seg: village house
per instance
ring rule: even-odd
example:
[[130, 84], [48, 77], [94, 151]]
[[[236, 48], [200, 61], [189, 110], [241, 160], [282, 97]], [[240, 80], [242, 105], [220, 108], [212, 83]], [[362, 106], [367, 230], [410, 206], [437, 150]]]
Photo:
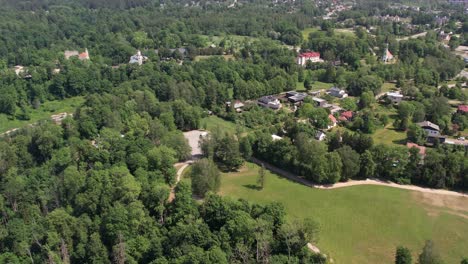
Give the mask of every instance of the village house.
[[317, 107], [325, 107], [325, 106], [327, 103], [328, 102], [324, 99], [319, 98], [317, 97], [313, 97], [312, 99], [314, 103], [315, 103]]
[[272, 136], [271, 134], [272, 140], [273, 141], [277, 141], [282, 139], [283, 138], [277, 135], [273, 134]]
[[439, 137], [440, 135], [440, 128], [439, 126], [428, 121], [424, 121], [424, 122], [417, 123], [417, 125], [424, 129], [424, 130], [427, 134], [428, 137]]
[[330, 123], [327, 128], [330, 129], [331, 129], [337, 125], [337, 121], [335, 117], [331, 114], [330, 113], [328, 117], [330, 121]]
[[86, 48], [85, 51], [81, 53], [75, 50], [67, 50], [64, 52], [65, 58], [66, 59], [70, 59], [72, 57], [77, 56], [79, 60], [90, 60], [89, 52]]
[[320, 53], [318, 52], [306, 52], [304, 53], [300, 53], [297, 58], [296, 60], [299, 65], [304, 66], [308, 63], [306, 62], [309, 61], [313, 63], [322, 62], [324, 61], [320, 58]]
[[281, 108], [282, 106], [279, 100], [275, 97], [270, 95], [271, 96], [264, 96], [257, 100], [258, 104], [258, 105], [276, 110]]
[[348, 95], [345, 90], [341, 89], [337, 87], [333, 87], [328, 90], [329, 95], [342, 99], [348, 97]]
[[440, 32], [438, 36], [439, 40], [447, 44], [451, 39], [451, 33], [447, 33], [443, 31], [440, 31]]
[[297, 105], [303, 102], [303, 101], [307, 96], [307, 94], [305, 93], [301, 93], [293, 91], [287, 92], [287, 96], [289, 101], [294, 104]]
[[387, 94], [386, 94], [388, 99], [394, 104], [399, 104], [403, 99], [403, 95], [398, 92], [387, 92]]
[[351, 121], [352, 120], [354, 115], [352, 111], [345, 111], [347, 112], [343, 112], [339, 117], [339, 120], [344, 122], [348, 121]]
[[[243, 107], [245, 106], [240, 100], [236, 100], [233, 105], [234, 110], [238, 113], [242, 112], [243, 111]], [[226, 102], [226, 105], [229, 107], [231, 107], [232, 102]]]
[[148, 57], [142, 55], [140, 50], [138, 50], [136, 54], [131, 56], [130, 59], [129, 63], [132, 64], [136, 64], [141, 65], [148, 60]]
[[464, 114], [468, 113], [468, 105], [459, 105], [457, 108], [457, 112], [463, 114]]
[[316, 132], [315, 137], [316, 140], [322, 141], [326, 139], [326, 135], [322, 130], [321, 132], [320, 130]]

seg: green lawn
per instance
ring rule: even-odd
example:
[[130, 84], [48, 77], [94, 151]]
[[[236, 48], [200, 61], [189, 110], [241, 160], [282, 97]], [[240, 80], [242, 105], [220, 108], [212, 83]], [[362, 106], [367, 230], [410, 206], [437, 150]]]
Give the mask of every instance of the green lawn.
[[19, 119], [10, 120], [6, 114], [0, 114], [0, 134], [8, 130], [15, 128], [20, 128], [32, 123], [34, 123], [40, 120], [49, 119], [51, 115], [63, 112], [74, 112], [75, 108], [82, 104], [85, 100], [84, 97], [75, 97], [57, 101], [49, 101], [45, 102], [37, 109], [31, 110], [30, 120], [17, 120]]
[[[212, 116], [206, 117], [201, 120], [201, 127], [209, 131], [214, 131], [218, 129], [221, 133], [225, 133], [226, 132], [231, 134], [235, 134], [236, 132], [236, 124], [233, 122], [227, 121], [223, 119], [213, 115]], [[245, 130], [248, 128], [242, 128]]]
[[[323, 89], [327, 90], [334, 86], [335, 85], [331, 83], [327, 83], [316, 81], [313, 83], [312, 84], [312, 89], [311, 87], [310, 91], [317, 91]], [[300, 91], [304, 91], [305, 90], [304, 83], [302, 82], [297, 82], [296, 85], [296, 90]]]
[[[322, 30], [318, 27], [309, 27], [311, 28], [307, 28], [301, 31], [303, 38], [303, 39], [307, 41], [309, 38], [310, 33], [316, 32]], [[345, 28], [343, 29], [334, 29], [335, 34], [338, 34], [348, 36], [355, 36], [354, 30], [352, 29]]]
[[226, 61], [231, 60], [235, 60], [235, 57], [232, 55], [198, 55], [200, 56], [196, 56], [194, 60], [197, 61], [208, 59], [214, 57], [221, 57], [225, 59]]
[[310, 33], [320, 31], [320, 28], [316, 27], [310, 27], [312, 28], [307, 28], [301, 31], [302, 35], [304, 40], [308, 40]]
[[376, 114], [385, 114], [389, 116], [389, 121], [388, 125], [384, 128], [385, 127], [380, 127], [371, 135], [374, 141], [374, 144], [384, 144], [393, 145], [397, 144], [400, 145], [405, 143], [407, 137], [405, 132], [396, 130], [393, 125], [397, 113], [395, 108], [388, 108], [379, 104], [375, 111]]
[[[318, 222], [321, 228], [318, 246], [323, 252], [330, 254], [336, 263], [357, 264], [393, 263], [393, 255], [396, 246], [401, 245], [409, 247], [414, 255], [419, 253], [423, 246], [426, 239], [433, 239], [447, 263], [458, 263], [464, 254], [468, 256], [468, 210], [461, 213], [465, 218], [448, 213], [453, 211], [424, 203], [420, 193], [380, 186], [357, 186], [332, 190], [322, 190], [310, 188], [290, 181], [267, 172], [265, 187], [262, 191], [254, 189], [259, 166], [249, 163], [238, 173], [223, 174], [220, 192], [222, 195], [246, 199], [252, 202], [265, 203], [276, 201], [281, 202], [285, 207], [289, 217], [306, 218], [311, 218]], [[460, 201], [468, 205], [468, 200]]]
[[381, 92], [385, 92], [385, 93], [396, 89], [396, 85], [395, 83], [391, 83], [385, 82], [382, 86]]

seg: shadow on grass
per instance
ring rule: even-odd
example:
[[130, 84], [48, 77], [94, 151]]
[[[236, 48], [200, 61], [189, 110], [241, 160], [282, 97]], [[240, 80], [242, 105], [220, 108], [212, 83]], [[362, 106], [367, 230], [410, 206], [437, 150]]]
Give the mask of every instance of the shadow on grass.
[[245, 184], [247, 185], [243, 185], [243, 187], [253, 190], [255, 190], [260, 191], [261, 189], [259, 186], [251, 184]]

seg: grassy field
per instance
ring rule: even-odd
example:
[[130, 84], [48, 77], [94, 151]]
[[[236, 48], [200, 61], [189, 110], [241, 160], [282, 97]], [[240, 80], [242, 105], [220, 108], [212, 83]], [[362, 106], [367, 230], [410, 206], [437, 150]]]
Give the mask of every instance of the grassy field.
[[374, 144], [385, 144], [392, 145], [390, 144], [396, 145], [394, 144], [401, 145], [405, 143], [407, 137], [405, 132], [396, 130], [393, 125], [397, 114], [396, 109], [392, 108], [388, 108], [379, 104], [375, 111], [376, 114], [385, 114], [389, 116], [389, 124], [385, 127], [380, 127], [371, 135], [374, 141]]
[[20, 128], [32, 123], [34, 123], [40, 120], [49, 119], [51, 115], [63, 112], [74, 112], [75, 108], [82, 104], [86, 100], [82, 97], [72, 97], [74, 98], [69, 98], [59, 101], [49, 101], [45, 102], [37, 109], [32, 109], [30, 116], [30, 120], [20, 120], [16, 119], [11, 121], [6, 114], [0, 114], [0, 134], [8, 130], [15, 128]]
[[[302, 35], [304, 40], [308, 40], [309, 38], [310, 33], [321, 31], [319, 27], [310, 27], [312, 28], [307, 28], [301, 31]], [[353, 29], [349, 29], [345, 28], [343, 29], [336, 29], [334, 30], [335, 34], [338, 34], [348, 36], [355, 36]]]
[[[234, 122], [230, 122], [216, 116], [208, 116], [210, 117], [206, 117], [201, 120], [201, 127], [209, 131], [214, 131], [218, 129], [221, 133], [225, 133], [226, 132], [231, 134], [235, 134], [236, 132], [236, 125]], [[248, 128], [242, 128], [245, 130]]]
[[[317, 91], [323, 89], [327, 90], [334, 86], [335, 85], [331, 83], [327, 83], [316, 81], [312, 84], [312, 89], [311, 87], [310, 91]], [[300, 91], [304, 91], [305, 90], [304, 83], [302, 82], [297, 82], [296, 86], [296, 90]]]
[[[273, 174], [267, 172], [265, 188], [260, 191], [254, 188], [259, 167], [248, 162], [238, 173], [223, 174], [220, 194], [227, 196], [246, 199], [252, 202], [265, 203], [276, 201], [281, 202], [285, 207], [289, 218], [311, 218], [318, 222], [321, 229], [318, 247], [324, 252], [328, 253], [339, 264], [393, 263], [393, 256], [396, 246], [401, 245], [409, 247], [415, 256], [420, 252], [426, 239], [432, 239], [440, 250], [442, 256], [447, 263], [458, 263], [463, 256], [468, 254], [468, 198], [454, 198], [426, 194], [382, 186], [357, 186], [332, 190], [325, 190], [313, 189], [290, 181]], [[439, 207], [438, 204], [457, 205], [460, 207]]]
[[214, 57], [221, 57], [225, 59], [226, 61], [231, 60], [235, 60], [235, 57], [232, 55], [200, 55], [195, 57], [195, 61], [205, 60], [206, 59]]
[[395, 83], [391, 83], [385, 82], [387, 83], [383, 83], [382, 87], [381, 92], [385, 92], [385, 93], [396, 89], [396, 85]]

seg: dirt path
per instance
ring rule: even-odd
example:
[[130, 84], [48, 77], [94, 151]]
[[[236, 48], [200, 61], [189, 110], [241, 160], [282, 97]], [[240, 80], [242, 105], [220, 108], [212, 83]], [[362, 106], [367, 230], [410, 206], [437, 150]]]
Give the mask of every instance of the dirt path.
[[442, 195], [447, 195], [461, 197], [468, 197], [468, 194], [440, 189], [436, 189], [426, 188], [421, 187], [412, 185], [403, 185], [377, 179], [357, 180], [352, 180], [347, 182], [343, 182], [332, 184], [315, 184], [299, 176], [276, 167], [272, 165], [252, 157], [252, 161], [257, 164], [262, 164], [269, 170], [291, 180], [305, 185], [311, 187], [321, 189], [334, 189], [347, 187], [361, 185], [375, 185], [384, 186], [427, 193], [437, 194]]
[[193, 161], [189, 160], [189, 161], [182, 163], [178, 163], [174, 164], [174, 167], [178, 167], [178, 166], [182, 165], [177, 171], [176, 177], [176, 181], [175, 185], [171, 188], [171, 191], [168, 200], [168, 202], [172, 202], [174, 200], [175, 196], [175, 188], [180, 181], [183, 173], [184, 171]]

